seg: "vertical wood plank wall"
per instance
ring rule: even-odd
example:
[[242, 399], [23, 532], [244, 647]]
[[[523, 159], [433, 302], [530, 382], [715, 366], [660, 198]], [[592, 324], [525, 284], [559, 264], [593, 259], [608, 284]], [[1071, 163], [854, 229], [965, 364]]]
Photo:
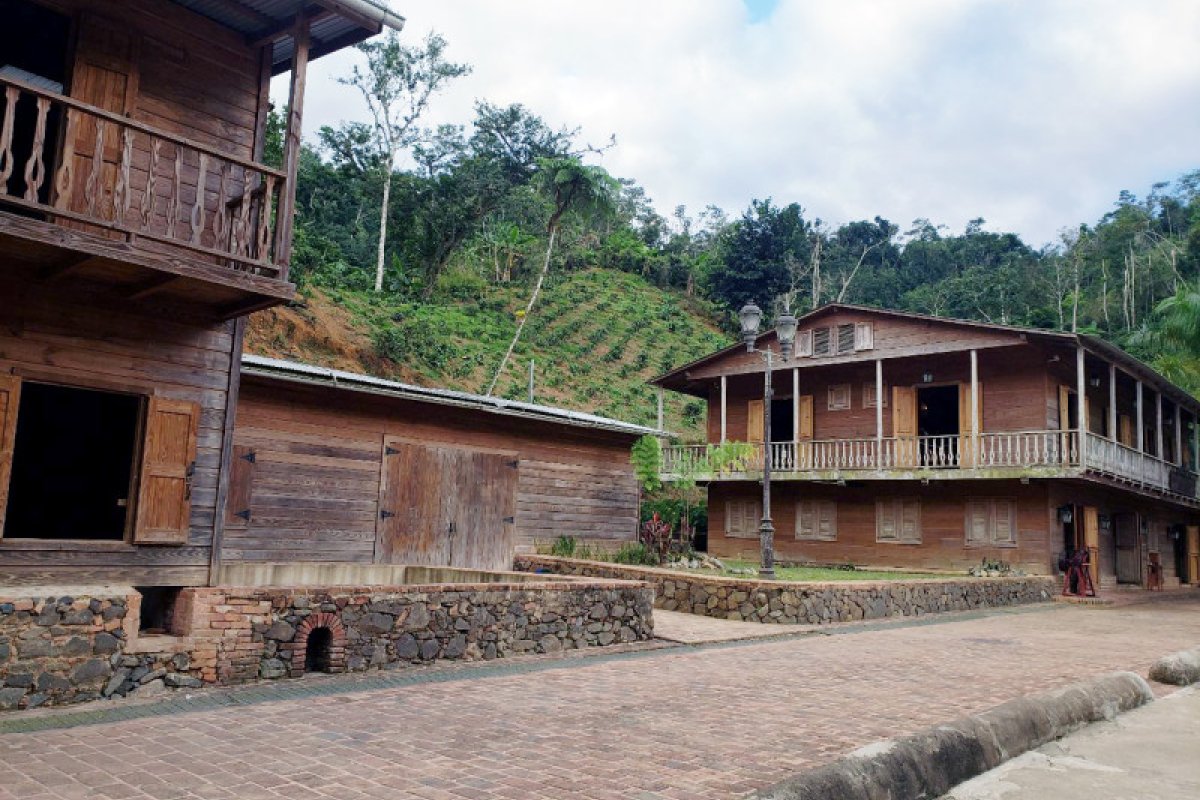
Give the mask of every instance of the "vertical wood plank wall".
[[[249, 497], [250, 520], [227, 517], [221, 562], [300, 560], [368, 563], [389, 556], [376, 537], [392, 520], [380, 521], [384, 442], [403, 441], [430, 448], [504, 454], [519, 461], [514, 514], [516, 545], [520, 549], [563, 535], [614, 542], [633, 539], [636, 533], [638, 490], [628, 455], [634, 436], [578, 429], [474, 411], [299, 385], [257, 376], [243, 375], [234, 442], [239, 454], [254, 450], [251, 487], [230, 486], [230, 495]], [[501, 507], [501, 498], [489, 498], [485, 492], [471, 505]]]

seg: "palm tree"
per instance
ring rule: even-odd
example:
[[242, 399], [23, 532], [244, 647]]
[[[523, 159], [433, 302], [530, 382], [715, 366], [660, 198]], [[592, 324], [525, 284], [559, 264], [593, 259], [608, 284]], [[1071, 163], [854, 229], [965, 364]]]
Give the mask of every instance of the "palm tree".
[[552, 203], [552, 209], [547, 226], [548, 241], [542, 268], [529, 301], [520, 317], [517, 328], [505, 354], [485, 394], [491, 396], [519, 340], [525, 325], [538, 299], [549, 269], [561, 220], [567, 210], [590, 215], [610, 214], [615, 205], [620, 184], [601, 167], [585, 165], [576, 157], [539, 158], [534, 182], [537, 189], [549, 197]]

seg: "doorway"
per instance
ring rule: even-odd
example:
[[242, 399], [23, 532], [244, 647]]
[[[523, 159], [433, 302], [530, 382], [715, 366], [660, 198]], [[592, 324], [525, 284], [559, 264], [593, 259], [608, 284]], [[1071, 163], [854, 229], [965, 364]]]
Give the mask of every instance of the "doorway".
[[917, 429], [921, 444], [920, 449], [921, 467], [957, 467], [960, 426], [959, 412], [960, 390], [957, 384], [950, 385], [919, 387], [917, 391]]
[[1138, 515], [1131, 513], [1113, 514], [1116, 575], [1117, 583], [1138, 584], [1142, 583], [1142, 573], [1140, 555], [1140, 536]]
[[792, 442], [795, 437], [795, 410], [792, 398], [783, 398], [781, 399], [772, 399], [771, 406], [771, 437], [773, 442]]

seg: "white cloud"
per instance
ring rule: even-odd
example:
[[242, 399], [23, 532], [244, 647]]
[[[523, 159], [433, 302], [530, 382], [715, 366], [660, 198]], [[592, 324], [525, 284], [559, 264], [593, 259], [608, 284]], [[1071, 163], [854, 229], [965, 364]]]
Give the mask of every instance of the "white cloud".
[[[781, 0], [769, 18], [753, 25], [741, 0], [456, 0], [412, 0], [392, 5], [409, 20], [405, 36], [414, 41], [432, 28], [447, 36], [451, 58], [471, 62], [475, 71], [437, 99], [429, 122], [467, 122], [477, 97], [497, 103], [521, 102], [554, 124], [581, 125], [586, 139], [599, 143], [615, 132], [619, 145], [602, 160], [610, 172], [642, 182], [663, 214], [681, 202], [696, 212], [710, 201], [736, 215], [756, 196], [801, 202], [811, 215], [833, 222], [884, 215], [904, 228], [920, 215], [959, 229], [971, 218], [984, 216], [993, 230], [1015, 230], [1035, 245], [1053, 240], [1060, 228], [1093, 221], [1107, 211], [1121, 188], [1143, 193], [1151, 183], [1200, 166], [1200, 59], [1194, 47], [1200, 8], [1193, 0]], [[361, 103], [332, 77], [346, 72], [354, 53], [339, 53], [312, 65], [305, 131], [362, 115]]]

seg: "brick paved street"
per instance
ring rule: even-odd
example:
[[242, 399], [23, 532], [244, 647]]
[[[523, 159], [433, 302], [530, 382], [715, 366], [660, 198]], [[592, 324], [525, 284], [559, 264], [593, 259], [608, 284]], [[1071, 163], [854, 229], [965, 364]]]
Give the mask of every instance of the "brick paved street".
[[[488, 676], [463, 668], [450, 680], [45, 731], [0, 735], [0, 800], [200, 798], [207, 800], [413, 798], [444, 800], [507, 798], [678, 799], [735, 797], [873, 741], [1112, 669], [1133, 669], [1143, 674], [1154, 657], [1200, 643], [1200, 603], [1174, 602], [1110, 609], [1055, 606], [922, 624], [846, 628], [837, 634], [622, 654], [612, 658], [574, 659]], [[303, 681], [277, 685], [284, 698]]]

